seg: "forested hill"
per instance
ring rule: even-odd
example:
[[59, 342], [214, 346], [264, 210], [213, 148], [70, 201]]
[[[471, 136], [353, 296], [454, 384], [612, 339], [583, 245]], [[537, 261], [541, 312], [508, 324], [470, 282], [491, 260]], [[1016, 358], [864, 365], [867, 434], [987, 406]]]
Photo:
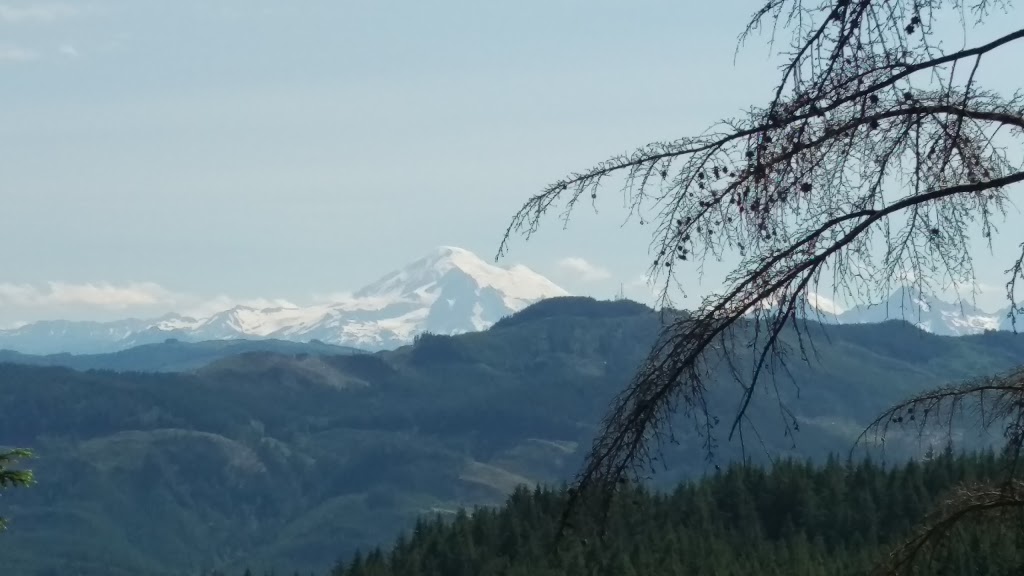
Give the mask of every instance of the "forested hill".
[[[622, 491], [606, 518], [598, 509], [574, 516], [569, 528], [560, 533], [566, 500], [564, 491], [519, 488], [500, 509], [482, 509], [445, 518], [423, 519], [392, 546], [364, 551], [335, 567], [331, 576], [645, 576], [713, 575], [861, 576], [872, 573], [896, 545], [912, 534], [912, 529], [961, 483], [1002, 478], [1008, 463], [990, 453], [966, 457], [940, 452], [930, 459], [893, 469], [866, 462], [850, 465], [831, 459], [821, 467], [787, 460], [768, 470], [738, 465], [696, 483], [685, 483], [668, 492], [656, 493], [635, 487]], [[1024, 531], [975, 523], [970, 530], [956, 532], [945, 547], [922, 550], [920, 574], [1012, 576], [1024, 572]]]
[[44, 366], [61, 366], [81, 370], [99, 369], [117, 371], [168, 372], [191, 371], [221, 359], [249, 352], [269, 352], [283, 354], [308, 354], [333, 355], [362, 353], [357, 349], [314, 341], [303, 343], [272, 339], [240, 339], [185, 342], [173, 338], [160, 343], [145, 344], [116, 352], [93, 354], [71, 354], [67, 353], [42, 355], [26, 354], [9, 350], [0, 350], [0, 363], [9, 363]]
[[[226, 358], [190, 373], [77, 372], [64, 368], [0, 364], [0, 436], [5, 444], [32, 447], [37, 453], [37, 486], [4, 494], [4, 514], [11, 518], [11, 530], [0, 539], [0, 555], [15, 573], [136, 574], [193, 574], [204, 569], [275, 566], [289, 569], [322, 570], [358, 549], [387, 542], [421, 515], [476, 504], [499, 504], [518, 484], [559, 483], [574, 474], [611, 398], [628, 382], [659, 331], [661, 315], [633, 303], [568, 298], [544, 301], [482, 332], [453, 337], [425, 335], [412, 346], [379, 354], [329, 355], [254, 352]], [[822, 458], [829, 452], [845, 453], [866, 422], [895, 400], [945, 381], [1024, 364], [1024, 344], [1010, 332], [957, 338], [933, 336], [899, 321], [884, 324], [819, 328], [813, 363], [790, 362], [793, 383], [780, 381], [779, 390], [800, 423], [795, 445], [785, 435], [774, 398], [757, 398], [751, 414], [771, 455]], [[699, 442], [680, 426], [656, 485], [664, 486], [713, 470]], [[723, 413], [735, 407], [738, 386], [723, 378], [712, 393], [713, 408]], [[716, 458], [722, 464], [739, 456], [739, 446], [723, 445]], [[748, 448], [748, 453], [764, 461], [764, 452]]]

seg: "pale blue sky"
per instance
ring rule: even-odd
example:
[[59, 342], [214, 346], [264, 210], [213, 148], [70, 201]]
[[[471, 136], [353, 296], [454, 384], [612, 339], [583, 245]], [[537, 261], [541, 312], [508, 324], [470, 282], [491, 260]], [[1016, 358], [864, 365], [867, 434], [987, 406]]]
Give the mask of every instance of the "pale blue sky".
[[[128, 298], [133, 290], [162, 292], [159, 306], [213, 299], [283, 298], [300, 304], [325, 293], [354, 289], [442, 244], [462, 246], [490, 259], [515, 208], [550, 180], [650, 141], [690, 134], [765, 97], [776, 75], [764, 46], [753, 43], [733, 62], [736, 37], [756, 1], [718, 2], [572, 0], [364, 2], [336, 0], [103, 0], [59, 3], [0, 1], [0, 249], [0, 323], [69, 314], [102, 317], [152, 311], [146, 306], [111, 309], [75, 307], [81, 283], [110, 284]], [[646, 228], [618, 228], [624, 213], [611, 201], [597, 218], [583, 211], [567, 232], [555, 222], [532, 242], [515, 242], [508, 263], [524, 262], [574, 292], [609, 296], [648, 267]], [[572, 256], [609, 272], [575, 279], [557, 262]], [[26, 284], [42, 285], [62, 281], [66, 299], [25, 296]]]

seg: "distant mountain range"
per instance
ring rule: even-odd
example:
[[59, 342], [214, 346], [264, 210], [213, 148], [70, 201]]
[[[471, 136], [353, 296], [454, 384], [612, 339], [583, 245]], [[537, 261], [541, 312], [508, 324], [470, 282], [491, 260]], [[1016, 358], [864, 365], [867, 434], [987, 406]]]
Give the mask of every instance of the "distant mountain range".
[[158, 343], [146, 344], [115, 352], [91, 354], [73, 354], [67, 353], [36, 355], [7, 350], [0, 350], [0, 363], [6, 363], [37, 366], [58, 366], [81, 370], [107, 370], [121, 372], [187, 372], [196, 370], [222, 359], [243, 354], [259, 352], [295, 355], [346, 355], [364, 353], [358, 349], [327, 344], [320, 342], [303, 343], [272, 339], [249, 340], [245, 339], [219, 340], [190, 343], [171, 339]]
[[[485, 330], [497, 321], [541, 300], [568, 295], [567, 291], [522, 264], [505, 268], [487, 262], [466, 249], [440, 246], [424, 257], [335, 302], [304, 307], [270, 308], [234, 307], [202, 319], [173, 314], [155, 319], [129, 319], [110, 322], [54, 321], [35, 322], [15, 329], [0, 330], [0, 348], [30, 354], [88, 354], [109, 353], [172, 339], [188, 342], [240, 339], [272, 339], [284, 341], [320, 343], [372, 351], [396, 348], [411, 343], [417, 334], [428, 333], [450, 335]], [[968, 303], [951, 303], [906, 287], [898, 289], [884, 302], [845, 310], [824, 296], [810, 294], [807, 309], [815, 321], [843, 324], [877, 323], [893, 319], [903, 319], [930, 333], [958, 336], [1011, 328], [1006, 309], [989, 314]]]
[[860, 305], [846, 310], [828, 298], [815, 294], [809, 295], [807, 309], [811, 318], [824, 323], [849, 324], [879, 323], [889, 320], [904, 320], [927, 332], [939, 335], [958, 336], [982, 333], [987, 330], [1011, 330], [1012, 326], [1008, 315], [1009, 307], [993, 313], [986, 312], [967, 302], [949, 302], [911, 287], [901, 287], [894, 291], [884, 302], [870, 305]]
[[410, 343], [416, 335], [425, 332], [449, 335], [486, 329], [498, 320], [542, 299], [569, 294], [565, 290], [525, 266], [500, 267], [486, 262], [468, 250], [454, 247], [439, 247], [424, 257], [379, 279], [350, 296], [331, 303], [305, 307], [260, 309], [238, 306], [206, 318], [192, 318], [174, 314], [151, 320], [131, 319], [109, 322], [54, 321], [36, 322], [14, 329], [0, 331], [0, 348], [34, 354], [74, 353], [91, 354], [117, 351], [140, 345], [162, 342], [170, 338], [188, 342], [235, 339], [273, 339], [303, 342], [314, 341], [369, 350], [389, 349]]

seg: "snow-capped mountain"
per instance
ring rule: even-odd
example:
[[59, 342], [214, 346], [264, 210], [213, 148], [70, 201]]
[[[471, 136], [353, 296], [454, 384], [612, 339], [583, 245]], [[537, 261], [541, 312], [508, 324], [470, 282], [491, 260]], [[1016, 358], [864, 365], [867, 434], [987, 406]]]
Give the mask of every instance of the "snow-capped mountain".
[[272, 338], [301, 341], [316, 339], [324, 342], [372, 350], [396, 347], [410, 342], [420, 332], [452, 334], [485, 329], [501, 318], [540, 300], [569, 293], [525, 266], [500, 267], [486, 262], [469, 251], [454, 247], [439, 247], [424, 257], [378, 280], [349, 296], [341, 297], [330, 303], [304, 307], [259, 309], [239, 306], [202, 319], [171, 315], [153, 320], [132, 319], [112, 322], [86, 322], [56, 321], [32, 323], [13, 330], [0, 330], [0, 347], [27, 353], [81, 353], [104, 352], [175, 338], [192, 341], [238, 338]]
[[807, 299], [810, 310], [816, 310], [819, 314], [809, 314], [816, 320], [828, 323], [851, 324], [883, 322], [889, 320], [904, 320], [916, 325], [923, 330], [935, 334], [957, 336], [981, 333], [987, 330], [1010, 329], [1007, 314], [1008, 309], [990, 313], [986, 312], [967, 302], [948, 302], [910, 287], [901, 287], [895, 291], [883, 302], [870, 305], [859, 305], [846, 310], [830, 299], [811, 293]]

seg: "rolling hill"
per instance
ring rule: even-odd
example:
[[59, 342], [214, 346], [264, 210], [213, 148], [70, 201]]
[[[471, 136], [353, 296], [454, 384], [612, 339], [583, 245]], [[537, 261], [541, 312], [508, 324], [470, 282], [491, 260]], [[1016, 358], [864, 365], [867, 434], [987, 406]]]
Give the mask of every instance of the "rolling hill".
[[179, 372], [195, 370], [217, 360], [248, 352], [273, 352], [283, 354], [345, 355], [364, 352], [354, 348], [332, 345], [317, 341], [303, 343], [272, 339], [249, 340], [245, 339], [217, 340], [197, 342], [184, 342], [174, 339], [168, 339], [163, 342], [142, 345], [115, 352], [96, 354], [73, 354], [67, 353], [40, 355], [26, 354], [9, 350], [0, 350], [0, 363], [8, 363], [41, 366], [60, 366], [80, 370], [101, 370], [147, 372]]
[[[575, 473], [609, 402], [633, 374], [659, 330], [662, 316], [631, 301], [599, 302], [579, 297], [541, 301], [481, 332], [454, 336], [422, 335], [413, 344], [394, 351], [344, 355], [254, 351], [223, 358], [190, 373], [121, 372], [0, 364], [0, 436], [6, 444], [35, 448], [38, 486], [5, 494], [3, 512], [12, 519], [11, 530], [0, 539], [0, 555], [16, 574], [196, 574], [215, 567], [271, 567], [321, 571], [358, 548], [387, 542], [421, 515], [476, 504], [499, 504], [518, 483], [562, 483]], [[845, 453], [866, 422], [897, 399], [931, 386], [1024, 363], [1024, 341], [1005, 331], [957, 338], [932, 335], [903, 321], [809, 328], [817, 337], [816, 357], [811, 363], [791, 362], [792, 382], [780, 381], [779, 391], [801, 425], [795, 439], [786, 436], [774, 397], [757, 396], [750, 414], [765, 446], [745, 452], [753, 460], [790, 456], [820, 459], [833, 452]], [[656, 486], [704, 474], [715, 465], [742, 458], [741, 446], [722, 443], [711, 462], [688, 425], [676, 429], [679, 444], [665, 447], [666, 471], [653, 477]], [[709, 392], [713, 411], [724, 414], [735, 407], [740, 389], [723, 376]], [[891, 445], [889, 454], [905, 456], [928, 449], [909, 438]]]

